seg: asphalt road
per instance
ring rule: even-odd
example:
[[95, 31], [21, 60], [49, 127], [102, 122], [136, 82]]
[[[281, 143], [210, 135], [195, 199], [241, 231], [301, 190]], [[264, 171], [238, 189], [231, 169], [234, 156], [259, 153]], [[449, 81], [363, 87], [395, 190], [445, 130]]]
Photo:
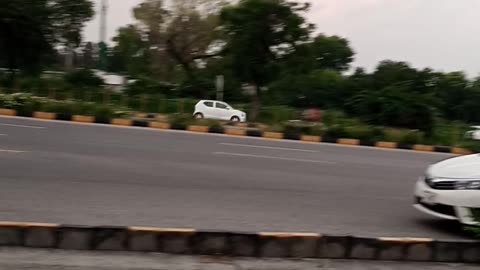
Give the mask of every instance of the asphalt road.
[[238, 259], [180, 256], [174, 256], [162, 254], [150, 254], [94, 252], [47, 250], [21, 249], [14, 248], [0, 248], [0, 270], [122, 270], [248, 270], [419, 270], [450, 270], [454, 269], [471, 270], [478, 269], [478, 265], [427, 263], [387, 262], [377, 261], [364, 261], [300, 260], [258, 259]]
[[96, 225], [128, 225], [190, 228], [210, 230], [315, 232], [333, 234], [355, 234], [361, 236], [430, 237], [448, 239], [464, 237], [456, 223], [440, 221], [423, 215], [412, 208], [414, 183], [429, 164], [450, 156], [442, 154], [384, 150], [368, 148], [280, 141], [177, 132], [66, 123], [14, 118], [0, 118], [0, 211], [0, 220]]

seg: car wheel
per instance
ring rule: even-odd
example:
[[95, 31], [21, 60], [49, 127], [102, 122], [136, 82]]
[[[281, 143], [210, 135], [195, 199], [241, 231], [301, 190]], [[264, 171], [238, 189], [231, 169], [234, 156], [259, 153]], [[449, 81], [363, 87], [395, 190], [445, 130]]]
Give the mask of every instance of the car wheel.
[[231, 119], [232, 122], [240, 122], [240, 118], [236, 116], [233, 116]]
[[194, 115], [194, 118], [197, 119], [203, 119], [204, 117], [202, 113], [198, 113]]

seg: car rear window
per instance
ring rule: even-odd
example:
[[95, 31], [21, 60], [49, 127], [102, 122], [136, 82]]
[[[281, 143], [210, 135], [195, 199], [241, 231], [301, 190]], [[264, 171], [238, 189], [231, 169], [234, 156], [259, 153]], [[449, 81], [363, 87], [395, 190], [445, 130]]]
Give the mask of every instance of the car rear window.
[[228, 108], [228, 106], [222, 103], [217, 102], [216, 105], [217, 108], [226, 109]]
[[205, 103], [204, 101], [204, 105], [208, 107], [213, 107], [213, 102], [206, 101]]

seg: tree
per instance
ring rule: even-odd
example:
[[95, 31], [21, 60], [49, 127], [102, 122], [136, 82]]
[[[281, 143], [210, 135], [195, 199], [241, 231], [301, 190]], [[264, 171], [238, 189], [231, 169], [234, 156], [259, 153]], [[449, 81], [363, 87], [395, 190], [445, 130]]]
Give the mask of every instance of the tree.
[[212, 56], [206, 53], [210, 46], [215, 39], [215, 35], [216, 21], [214, 17], [210, 17], [202, 18], [201, 14], [194, 10], [186, 10], [182, 13], [177, 15], [169, 24], [166, 31], [166, 49], [169, 55], [173, 59], [183, 68], [189, 80], [196, 81], [195, 70], [196, 61], [202, 59], [211, 57]]
[[382, 89], [389, 86], [396, 85], [400, 85], [404, 87], [412, 88], [417, 76], [417, 70], [411, 68], [409, 64], [404, 62], [397, 62], [389, 60], [384, 61], [380, 62], [373, 74], [374, 85], [376, 89]]
[[145, 37], [148, 43], [151, 56], [150, 69], [152, 74], [161, 79], [165, 79], [169, 77], [168, 73], [171, 69], [169, 60], [165, 51], [165, 25], [170, 13], [165, 7], [163, 0], [146, 0], [134, 8], [133, 11], [134, 16], [138, 23], [138, 28], [141, 32], [141, 35]]
[[422, 96], [411, 93], [407, 88], [397, 85], [392, 85], [378, 91], [364, 91], [351, 98], [346, 104], [347, 110], [350, 114], [360, 118], [371, 124], [390, 126], [405, 128], [418, 129], [424, 131], [429, 135], [433, 131], [434, 123], [434, 115], [431, 108]]
[[147, 41], [143, 39], [141, 31], [134, 25], [128, 25], [128, 26], [120, 28], [117, 35], [113, 39], [115, 45], [112, 49], [110, 63], [111, 65], [109, 70], [115, 72], [124, 72], [134, 77], [150, 74], [150, 66], [151, 57], [149, 49], [149, 45]]
[[312, 27], [307, 24], [301, 13], [308, 10], [308, 6], [282, 0], [241, 0], [238, 5], [226, 7], [221, 12], [221, 24], [226, 36], [226, 49], [231, 56], [234, 73], [240, 81], [253, 86], [252, 105], [252, 121], [257, 119], [261, 104], [261, 88], [267, 86], [276, 76], [276, 65], [284, 58], [293, 52], [299, 44], [308, 40]]
[[46, 55], [52, 51], [53, 36], [52, 19], [51, 20], [52, 11], [48, 5], [47, 0], [20, 0], [16, 1], [4, 1], [0, 7], [0, 61], [4, 62], [5, 66], [11, 70], [10, 83], [12, 83], [15, 76], [15, 71], [18, 69], [29, 72], [38, 71]]
[[67, 69], [71, 69], [73, 66], [73, 51], [80, 46], [82, 39], [82, 31], [85, 25], [94, 15], [93, 4], [90, 0], [53, 0], [50, 4], [52, 12], [56, 38], [59, 43], [65, 46], [67, 53], [66, 62], [65, 64]]
[[323, 34], [319, 34], [312, 42], [308, 44], [310, 50], [310, 54], [314, 62], [314, 69], [330, 69], [339, 71], [343, 71], [348, 70], [353, 60], [354, 52], [350, 46], [347, 39], [336, 36], [327, 36]]
[[[219, 53], [212, 53], [212, 46], [218, 38], [217, 33], [218, 20], [217, 13], [222, 0], [181, 0], [172, 2], [167, 6], [163, 0], [146, 0], [133, 9], [134, 16], [138, 22], [138, 28], [143, 39], [147, 41], [150, 54], [150, 71], [156, 77], [165, 80], [176, 80], [189, 85], [204, 84], [203, 78], [197, 77], [198, 70], [207, 65], [207, 59], [217, 56]], [[202, 98], [206, 93], [202, 87], [188, 87], [188, 93]], [[190, 91], [195, 88], [200, 91]]]
[[88, 68], [89, 69], [94, 68], [95, 64], [94, 53], [95, 49], [94, 48], [94, 44], [91, 42], [87, 42], [84, 46], [82, 52], [83, 50], [83, 59], [82, 63], [84, 68]]

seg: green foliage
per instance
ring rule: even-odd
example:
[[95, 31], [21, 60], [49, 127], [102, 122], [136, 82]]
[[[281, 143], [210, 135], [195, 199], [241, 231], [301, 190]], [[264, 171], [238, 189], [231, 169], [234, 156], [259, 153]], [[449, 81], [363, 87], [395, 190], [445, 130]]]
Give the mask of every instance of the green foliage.
[[176, 114], [170, 115], [169, 118], [169, 123], [174, 126], [186, 127], [187, 126], [194, 122], [194, 120], [191, 114], [177, 113]]
[[220, 20], [226, 39], [226, 48], [231, 58], [233, 72], [240, 82], [249, 84], [254, 86], [251, 117], [256, 120], [261, 104], [259, 88], [268, 85], [278, 74], [277, 66], [280, 64], [280, 60], [295, 51], [295, 44], [308, 40], [311, 29], [301, 13], [307, 10], [309, 6], [303, 6], [299, 4], [282, 0], [242, 0], [236, 5], [224, 8], [221, 13]]
[[92, 70], [86, 69], [80, 69], [66, 74], [64, 77], [65, 82], [71, 85], [72, 88], [88, 88], [92, 89], [101, 87], [104, 83], [104, 82], [100, 77], [96, 76]]
[[336, 36], [327, 36], [323, 34], [320, 34], [313, 40], [314, 41], [306, 45], [309, 47], [311, 59], [315, 60], [314, 61], [314, 69], [328, 69], [340, 71], [344, 71], [348, 69], [353, 61], [354, 53], [349, 44], [349, 42], [347, 39]]
[[135, 25], [130, 25], [118, 29], [117, 35], [113, 39], [116, 45], [112, 48], [112, 52], [109, 61], [109, 71], [116, 72], [126, 73], [135, 78], [151, 74], [150, 73], [150, 67], [152, 59], [151, 57], [151, 53], [148, 47], [148, 43], [142, 38], [142, 33]]
[[176, 87], [176, 85], [166, 82], [159, 81], [154, 79], [150, 77], [146, 77], [142, 76], [137, 79], [132, 83], [129, 84], [125, 92], [128, 96], [151, 95], [161, 95], [165, 97], [170, 97], [176, 95], [173, 91]]
[[[46, 58], [52, 56], [53, 48], [60, 43], [67, 44], [71, 47], [75, 47], [79, 45], [81, 41], [81, 31], [84, 25], [93, 15], [93, 3], [88, 0], [17, 0], [15, 1], [3, 1], [0, 7], [0, 55], [0, 66], [4, 66], [12, 70], [19, 69], [24, 72], [34, 73], [42, 70], [42, 64], [47, 63]], [[14, 85], [13, 84], [15, 73], [11, 73], [10, 86]]]
[[112, 118], [116, 110], [120, 110], [120, 107], [116, 108], [117, 107], [95, 104], [96, 103], [83, 102], [72, 100], [61, 101], [57, 100], [51, 100], [47, 98], [32, 96], [31, 94], [19, 93], [14, 94], [0, 95], [0, 108], [14, 109], [21, 115], [30, 115], [36, 111], [57, 113], [67, 115], [80, 115], [95, 116], [100, 119], [104, 119], [104, 122]]
[[[54, 32], [52, 18], [51, 20], [52, 11], [48, 6], [46, 0], [20, 0], [16, 1], [2, 1], [0, 8], [0, 65], [12, 69], [20, 69], [27, 72], [32, 72], [40, 70], [43, 57], [51, 51], [54, 40], [53, 36]], [[13, 77], [14, 73], [11, 73], [12, 77], [10, 84], [13, 84]]]
[[294, 120], [298, 119], [298, 115], [295, 109], [285, 106], [263, 106], [260, 112], [260, 115], [258, 119], [260, 122], [267, 123], [280, 123], [285, 122], [290, 120]]
[[429, 106], [425, 99], [408, 91], [406, 88], [399, 86], [391, 86], [378, 91], [364, 91], [350, 99], [346, 105], [347, 111], [352, 115], [356, 115], [371, 124], [399, 127], [404, 128], [419, 129], [429, 134], [433, 132], [435, 118], [432, 110]]
[[55, 30], [56, 38], [59, 41], [63, 44], [73, 47], [78, 47], [82, 40], [82, 30], [86, 22], [88, 22], [94, 15], [93, 2], [89, 0], [54, 0], [49, 2], [49, 7], [52, 13], [53, 26]]
[[402, 144], [420, 144], [425, 143], [425, 135], [421, 132], [417, 130], [394, 129], [389, 128], [384, 130], [384, 139], [385, 141], [401, 143]]

